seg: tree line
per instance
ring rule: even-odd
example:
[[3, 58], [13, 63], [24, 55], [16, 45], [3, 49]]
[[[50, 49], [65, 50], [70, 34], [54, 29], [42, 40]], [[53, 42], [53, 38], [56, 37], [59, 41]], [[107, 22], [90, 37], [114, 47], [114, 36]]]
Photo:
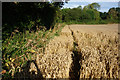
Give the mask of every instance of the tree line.
[[88, 4], [86, 7], [85, 5], [83, 9], [81, 6], [79, 6], [76, 8], [71, 8], [73, 9], [67, 8], [61, 9], [62, 17], [62, 22], [71, 23], [71, 24], [74, 23], [89, 24], [98, 24], [113, 23], [118, 23], [119, 19], [120, 12], [120, 8], [119, 7], [115, 8], [110, 8], [108, 12], [103, 12], [105, 13], [98, 11], [100, 9], [100, 5], [97, 3], [91, 3], [93, 4]]

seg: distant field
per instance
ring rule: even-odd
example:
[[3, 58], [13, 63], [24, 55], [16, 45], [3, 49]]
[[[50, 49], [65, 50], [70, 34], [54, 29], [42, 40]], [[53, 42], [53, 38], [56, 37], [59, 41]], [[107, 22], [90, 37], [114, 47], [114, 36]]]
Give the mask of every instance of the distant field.
[[91, 32], [89, 33], [93, 32], [92, 33], [98, 32], [96, 33], [100, 32], [104, 32], [102, 33], [109, 35], [114, 35], [118, 34], [118, 24], [112, 24], [98, 25], [79, 25], [75, 24], [73, 25], [69, 25], [71, 29], [80, 31], [81, 32], [88, 32], [86, 33]]

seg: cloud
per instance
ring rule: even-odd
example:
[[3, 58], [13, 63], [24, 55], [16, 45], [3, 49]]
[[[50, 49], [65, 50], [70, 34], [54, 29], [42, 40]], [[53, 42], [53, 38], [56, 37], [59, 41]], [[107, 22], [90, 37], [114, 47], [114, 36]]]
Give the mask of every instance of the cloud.
[[66, 8], [76, 8], [80, 5], [72, 4], [67, 4], [63, 7]]
[[71, 0], [68, 2], [91, 2], [89, 3], [98, 2], [119, 2], [119, 0]]
[[109, 9], [101, 9], [103, 10], [99, 10], [97, 11], [104, 12], [108, 12]]
[[76, 8], [80, 5], [73, 5], [69, 8]]
[[[109, 9], [113, 7], [118, 7], [118, 2], [98, 2], [101, 6], [99, 11], [102, 12], [108, 12]], [[62, 7], [67, 8], [75, 8], [79, 6], [81, 6], [83, 8], [85, 8], [83, 7], [87, 5], [91, 3], [89, 2], [69, 2]]]

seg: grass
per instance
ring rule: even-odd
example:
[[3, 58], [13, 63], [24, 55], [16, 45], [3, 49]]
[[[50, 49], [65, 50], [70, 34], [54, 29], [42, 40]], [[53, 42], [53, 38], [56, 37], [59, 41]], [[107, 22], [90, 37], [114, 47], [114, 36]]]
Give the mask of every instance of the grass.
[[39, 30], [35, 32], [31, 32], [27, 31], [24, 33], [22, 33], [17, 30], [16, 30], [13, 32], [12, 32], [11, 36], [4, 41], [3, 42], [2, 51], [3, 53], [2, 58], [3, 64], [2, 62], [3, 67], [2, 65], [3, 69], [7, 72], [3, 75], [4, 78], [8, 78], [8, 77], [10, 78], [14, 76], [14, 72], [15, 74], [19, 69], [25, 65], [28, 60], [32, 60], [35, 59], [35, 56], [33, 55], [38, 54], [45, 52], [40, 50], [40, 49], [45, 47], [47, 43], [48, 43], [50, 39], [54, 38], [54, 36], [59, 36], [60, 31], [61, 31], [65, 24], [61, 24], [61, 26], [59, 26], [53, 33], [53, 30], [49, 31], [51, 30]]

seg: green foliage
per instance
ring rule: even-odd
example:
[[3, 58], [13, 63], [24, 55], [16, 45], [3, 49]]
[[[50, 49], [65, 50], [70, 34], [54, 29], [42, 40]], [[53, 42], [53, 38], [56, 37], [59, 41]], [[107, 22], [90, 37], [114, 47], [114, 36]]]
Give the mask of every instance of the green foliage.
[[115, 20], [113, 19], [118, 19], [118, 14], [117, 16], [118, 12], [118, 10], [117, 12], [115, 8], [111, 8], [110, 10], [109, 8], [108, 15], [108, 19]]
[[93, 3], [86, 6], [88, 7], [86, 8], [91, 9], [96, 9], [96, 10], [100, 9], [100, 5], [97, 3]]
[[79, 7], [70, 9], [71, 8], [66, 8], [61, 10], [62, 14], [62, 22], [66, 22], [68, 24], [101, 24], [114, 23], [118, 23], [119, 18], [118, 16], [120, 15], [119, 11], [120, 13], [120, 8], [111, 8], [108, 13], [106, 12], [103, 13], [98, 11], [98, 10], [100, 7], [101, 6], [97, 3], [91, 3], [93, 4], [89, 4], [82, 9], [80, 5]]
[[3, 20], [2, 19], [3, 23], [3, 26], [2, 24], [3, 30], [2, 28], [4, 38], [3, 36], [4, 41], [7, 37], [9, 37], [11, 33], [12, 32], [16, 29], [17, 29], [21, 32], [25, 32], [26, 30], [30, 30], [34, 31], [41, 26], [45, 26], [47, 30], [52, 29], [56, 23], [56, 22], [60, 22], [61, 18], [62, 18], [60, 14], [60, 7], [61, 7], [65, 4], [62, 2], [52, 2], [54, 3], [46, 2], [43, 3], [39, 2], [40, 3], [33, 2], [25, 3], [23, 2], [19, 3], [21, 2], [16, 3], [12, 2], [10, 3], [4, 3], [2, 4], [3, 12], [2, 10], [3, 14], [3, 18], [2, 16]]
[[104, 12], [105, 13], [100, 12], [100, 15], [101, 19], [106, 20], [104, 19], [108, 19], [107, 18], [108, 13]]

